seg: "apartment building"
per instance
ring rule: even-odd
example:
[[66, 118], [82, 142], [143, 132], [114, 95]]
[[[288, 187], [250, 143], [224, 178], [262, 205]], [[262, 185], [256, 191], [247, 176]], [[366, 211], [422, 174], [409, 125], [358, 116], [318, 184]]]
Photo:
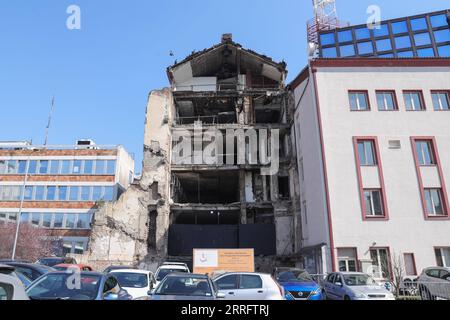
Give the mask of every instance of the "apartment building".
[[99, 146], [90, 140], [78, 140], [74, 146], [35, 146], [28, 142], [0, 142], [0, 222], [6, 222], [17, 223], [21, 206], [20, 224], [27, 223], [40, 228], [49, 229], [52, 240], [64, 244], [57, 254], [73, 253], [82, 254], [87, 246], [90, 236], [91, 222], [96, 211], [102, 202], [115, 201], [127, 188], [134, 178], [134, 159], [122, 146]]

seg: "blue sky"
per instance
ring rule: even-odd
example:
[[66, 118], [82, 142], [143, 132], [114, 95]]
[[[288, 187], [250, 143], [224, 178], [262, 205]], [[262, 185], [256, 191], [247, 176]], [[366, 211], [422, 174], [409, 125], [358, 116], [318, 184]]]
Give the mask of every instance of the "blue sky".
[[[200, 50], [219, 42], [222, 33], [233, 33], [234, 40], [249, 48], [272, 57], [277, 61], [286, 60], [291, 80], [306, 63], [306, 21], [312, 17], [312, 0], [167, 0], [161, 1], [139, 0], [70, 0], [22, 0], [8, 1], [2, 0], [0, 6], [0, 140], [33, 140], [34, 144], [43, 144], [51, 97], [55, 94], [56, 104], [49, 136], [49, 144], [72, 144], [77, 138], [91, 138], [99, 144], [123, 144], [129, 152], [135, 154], [137, 171], [141, 169], [144, 119], [147, 97], [150, 90], [167, 86], [166, 68], [176, 59], [181, 60], [194, 50]], [[450, 8], [443, 0], [336, 0], [340, 19], [354, 24], [365, 23], [367, 17], [366, 10], [369, 5], [375, 4], [381, 7], [382, 20]], [[81, 30], [66, 29], [67, 7], [73, 3], [81, 8]], [[169, 51], [174, 51], [174, 58], [169, 55]]]

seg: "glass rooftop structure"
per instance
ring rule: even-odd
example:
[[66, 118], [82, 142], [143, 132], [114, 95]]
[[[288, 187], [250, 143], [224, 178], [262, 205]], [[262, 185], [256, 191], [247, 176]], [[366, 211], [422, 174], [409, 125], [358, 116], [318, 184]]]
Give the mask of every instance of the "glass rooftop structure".
[[324, 31], [319, 33], [319, 57], [326, 58], [367, 57], [394, 58], [429, 57], [450, 57], [450, 9], [437, 12], [402, 18], [383, 21], [378, 28], [370, 29], [365, 24], [361, 25], [339, 28], [332, 31]]

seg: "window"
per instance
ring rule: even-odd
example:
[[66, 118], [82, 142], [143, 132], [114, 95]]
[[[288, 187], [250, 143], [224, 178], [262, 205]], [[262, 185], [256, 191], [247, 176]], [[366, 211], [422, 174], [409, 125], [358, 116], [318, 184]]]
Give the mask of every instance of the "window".
[[114, 198], [114, 187], [105, 187], [105, 193], [103, 197], [103, 200], [106, 201], [112, 201]]
[[349, 42], [353, 41], [352, 30], [344, 30], [346, 31], [342, 31], [338, 32], [338, 40], [340, 43], [345, 42]]
[[71, 169], [70, 171], [71, 165], [71, 161], [69, 160], [63, 160], [61, 166], [61, 174], [66, 175], [71, 174]]
[[323, 48], [322, 51], [322, 56], [325, 58], [336, 58], [337, 56], [337, 51], [336, 47], [331, 47], [329, 48]]
[[450, 247], [444, 247], [440, 248], [435, 248], [435, 253], [437, 264], [437, 266], [442, 267], [450, 267]]
[[377, 163], [374, 146], [374, 141], [372, 140], [369, 140], [365, 141], [358, 141], [358, 153], [360, 164], [364, 166], [375, 166]]
[[415, 34], [414, 37], [415, 45], [418, 46], [431, 45], [431, 39], [429, 33], [417, 33], [419, 34]]
[[349, 92], [350, 107], [351, 111], [360, 111], [369, 110], [370, 108], [369, 104], [368, 93], [364, 91], [356, 91], [352, 92]]
[[450, 29], [443, 29], [445, 30], [434, 31], [434, 35], [436, 43], [449, 42], [450, 40]]
[[445, 14], [439, 14], [441, 15], [430, 16], [430, 19], [432, 27], [435, 28], [439, 27], [448, 26], [447, 18]]
[[116, 165], [116, 161], [114, 160], [108, 160], [107, 163], [107, 174], [110, 175], [115, 175]]
[[359, 28], [355, 29], [355, 35], [357, 40], [369, 39], [371, 37], [370, 30], [368, 28], [364, 27], [365, 28]]
[[79, 214], [78, 216], [77, 225], [77, 229], [89, 229], [90, 227], [90, 214]]
[[335, 43], [335, 36], [334, 32], [332, 33], [328, 33], [320, 35], [321, 45], [323, 46], [330, 45]]
[[63, 227], [63, 222], [64, 214], [60, 213], [55, 213], [54, 217], [53, 228], [54, 228], [58, 229]]
[[[18, 173], [21, 174], [25, 174], [26, 172], [27, 161], [25, 160], [19, 160], [18, 169]], [[1, 168], [0, 170], [1, 172]]]
[[394, 34], [407, 33], [408, 31], [408, 29], [406, 21], [402, 21], [398, 22], [391, 23], [392, 31]]
[[378, 280], [385, 279], [389, 279], [390, 277], [390, 265], [388, 249], [386, 248], [372, 248], [371, 250], [370, 248], [370, 253], [372, 261], [372, 264], [374, 268], [373, 270], [374, 274], [373, 273], [373, 278]]
[[30, 221], [30, 214], [28, 213], [22, 213], [20, 216], [20, 223], [29, 223]]
[[341, 46], [340, 49], [340, 53], [341, 57], [347, 57], [354, 56], [355, 54], [355, 49], [353, 44], [349, 45]]
[[39, 201], [43, 201], [45, 198], [45, 187], [43, 186], [36, 186], [35, 189], [35, 195], [34, 200]]
[[93, 191], [92, 200], [95, 201], [100, 201], [102, 197], [102, 190], [103, 188], [99, 186], [95, 186], [93, 187]]
[[378, 106], [378, 110], [381, 111], [391, 111], [398, 110], [397, 102], [395, 92], [393, 91], [377, 91], [376, 93]]
[[39, 163], [39, 174], [46, 174], [48, 173], [49, 165], [49, 161], [45, 160], [40, 160]]
[[380, 51], [387, 51], [392, 50], [392, 45], [390, 39], [383, 39], [381, 40], [377, 40], [376, 42], [377, 50]]
[[439, 56], [442, 57], [450, 57], [450, 45], [445, 45], [447, 46], [439, 46], [438, 48]]
[[450, 105], [449, 92], [432, 92], [432, 97], [434, 109], [436, 111], [449, 110]]
[[67, 201], [67, 187], [65, 186], [59, 186], [58, 189], [58, 200], [61, 201]]
[[4, 160], [0, 160], [0, 174], [2, 174], [6, 173], [6, 161]]
[[407, 276], [416, 276], [417, 274], [414, 255], [413, 253], [405, 253], [404, 256], [405, 272]]
[[234, 290], [238, 288], [238, 275], [229, 275], [221, 278], [215, 282], [219, 290]]
[[10, 160], [8, 161], [7, 162], [7, 174], [16, 174], [18, 170], [18, 162], [15, 160]]
[[402, 51], [404, 52], [398, 52], [397, 55], [399, 58], [409, 58], [414, 57], [414, 55], [413, 51]]
[[74, 160], [73, 163], [73, 168], [72, 173], [75, 174], [81, 174], [82, 170], [81, 172], [82, 161], [80, 160]]
[[364, 190], [365, 209], [365, 213], [366, 217], [380, 217], [384, 216], [383, 203], [381, 191], [380, 189], [368, 190]]
[[340, 272], [355, 272], [357, 271], [357, 267], [356, 248], [340, 248], [342, 249], [337, 249], [338, 263]]
[[44, 213], [46, 214], [43, 214], [42, 222], [42, 226], [45, 228], [51, 228], [53, 214], [49, 213]]
[[24, 201], [31, 201], [33, 198], [33, 186], [27, 186], [25, 187], [24, 196]]
[[75, 227], [75, 221], [76, 215], [74, 214], [66, 214], [65, 228], [68, 229], [74, 229]]
[[79, 197], [79, 187], [73, 186], [70, 187], [70, 191], [69, 200], [72, 201], [78, 201]]
[[435, 56], [434, 51], [434, 49], [430, 47], [431, 48], [418, 49], [417, 52], [418, 57], [433, 57]]
[[418, 19], [413, 19], [410, 21], [411, 27], [412, 30], [415, 31], [425, 30], [428, 28], [426, 18], [416, 18]]
[[424, 166], [436, 165], [436, 161], [435, 161], [433, 144], [432, 140], [416, 140], [415, 142], [417, 155], [418, 159], [419, 165]]
[[12, 300], [12, 299], [14, 295], [14, 289], [13, 285], [5, 283], [0, 283], [0, 301], [3, 301]]
[[100, 175], [106, 174], [105, 173], [106, 164], [105, 160], [97, 160], [96, 163], [95, 174]]
[[82, 188], [81, 186], [81, 201], [89, 201], [90, 199], [90, 192], [91, 188], [87, 186], [83, 186]]
[[50, 173], [53, 175], [58, 175], [60, 171], [59, 172], [60, 162], [59, 160], [52, 160], [50, 163]]
[[84, 174], [93, 174], [93, 165], [94, 161], [90, 160], [86, 160], [84, 166]]
[[389, 29], [387, 24], [383, 24], [378, 27], [380, 28], [375, 27], [373, 30], [374, 34], [375, 37], [379, 37], [388, 36], [389, 34]]
[[41, 215], [40, 213], [33, 213], [32, 215], [31, 224], [35, 226], [39, 226], [40, 225]]
[[411, 40], [409, 36], [402, 36], [400, 37], [395, 37], [395, 45], [397, 49], [411, 48]]
[[47, 198], [46, 196], [47, 201], [54, 201], [56, 198], [56, 187], [54, 186], [48, 186], [47, 189]]
[[37, 161], [35, 160], [31, 160], [29, 164], [29, 168], [28, 170], [29, 174], [36, 174], [37, 166]]
[[262, 284], [262, 280], [260, 276], [256, 275], [241, 275], [240, 283], [239, 285], [239, 289], [259, 289], [263, 287]]
[[442, 201], [442, 190], [440, 189], [426, 189], [424, 190], [427, 208], [427, 214], [430, 216], [445, 216], [446, 214], [444, 211], [444, 209]]
[[406, 109], [406, 110], [411, 111], [418, 111], [425, 110], [422, 93], [421, 91], [404, 91], [404, 98]]
[[362, 42], [357, 44], [358, 48], [358, 51], [360, 55], [370, 54], [374, 53], [372, 52], [374, 51], [372, 42]]

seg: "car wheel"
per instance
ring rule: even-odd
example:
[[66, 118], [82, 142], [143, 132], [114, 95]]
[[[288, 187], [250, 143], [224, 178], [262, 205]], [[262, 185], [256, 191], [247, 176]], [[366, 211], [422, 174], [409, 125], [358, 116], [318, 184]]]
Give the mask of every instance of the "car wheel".
[[350, 297], [346, 295], [344, 298], [344, 300], [351, 300], [351, 298]]
[[322, 299], [324, 300], [328, 300], [328, 298], [325, 290], [322, 290]]

